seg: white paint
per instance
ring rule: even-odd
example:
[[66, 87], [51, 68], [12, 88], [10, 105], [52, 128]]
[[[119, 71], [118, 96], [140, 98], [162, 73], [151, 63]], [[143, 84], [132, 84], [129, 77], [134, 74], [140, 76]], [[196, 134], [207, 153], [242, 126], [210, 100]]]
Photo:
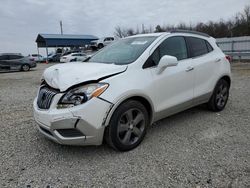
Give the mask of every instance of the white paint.
[[77, 84], [88, 81], [94, 81], [102, 77], [121, 72], [125, 70], [127, 66], [128, 65], [120, 66], [121, 65], [108, 64], [76, 62], [69, 62], [71, 63], [60, 64], [47, 68], [44, 72], [43, 77], [47, 83], [48, 84], [52, 87], [61, 90], [59, 91], [64, 91], [68, 89], [70, 87]]

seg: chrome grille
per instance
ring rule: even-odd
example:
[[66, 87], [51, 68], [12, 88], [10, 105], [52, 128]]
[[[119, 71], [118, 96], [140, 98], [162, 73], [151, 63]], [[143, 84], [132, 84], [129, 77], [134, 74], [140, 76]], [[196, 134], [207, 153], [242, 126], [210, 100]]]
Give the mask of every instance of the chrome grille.
[[58, 92], [49, 88], [45, 86], [46, 87], [42, 87], [39, 92], [37, 100], [37, 104], [40, 109], [49, 109], [53, 98]]

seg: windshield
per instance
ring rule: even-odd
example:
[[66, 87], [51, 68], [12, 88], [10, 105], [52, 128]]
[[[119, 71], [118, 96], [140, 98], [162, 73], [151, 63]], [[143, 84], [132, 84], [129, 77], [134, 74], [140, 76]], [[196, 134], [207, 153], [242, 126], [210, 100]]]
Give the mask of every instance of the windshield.
[[104, 63], [111, 64], [115, 64], [119, 65], [128, 64], [134, 62], [146, 49], [156, 38], [156, 37], [151, 36], [148, 36], [144, 37], [137, 37], [127, 38], [119, 40], [104, 48], [93, 56], [87, 61], [91, 62]]

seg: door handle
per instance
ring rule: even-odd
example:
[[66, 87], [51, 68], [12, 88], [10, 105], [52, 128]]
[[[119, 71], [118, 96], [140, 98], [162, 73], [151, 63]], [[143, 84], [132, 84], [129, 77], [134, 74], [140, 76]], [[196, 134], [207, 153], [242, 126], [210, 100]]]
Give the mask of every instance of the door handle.
[[220, 62], [221, 60], [222, 59], [218, 58], [214, 61], [216, 62]]
[[194, 67], [187, 67], [186, 69], [186, 73], [187, 72], [194, 70]]

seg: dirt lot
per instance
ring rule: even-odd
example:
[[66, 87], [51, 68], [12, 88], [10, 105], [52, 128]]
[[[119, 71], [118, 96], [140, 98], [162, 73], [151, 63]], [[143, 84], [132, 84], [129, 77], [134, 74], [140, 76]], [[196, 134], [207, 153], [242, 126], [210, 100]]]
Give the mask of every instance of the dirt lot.
[[44, 68], [51, 65], [40, 64], [35, 70], [29, 72], [1, 73], [0, 78], [0, 154], [0, 187], [88, 187], [92, 186], [101, 187], [184, 187], [250, 187], [250, 64], [239, 64], [233, 65], [233, 78], [230, 99], [226, 109], [220, 113], [212, 113], [201, 106], [186, 111], [160, 121], [150, 127], [147, 136], [141, 145], [133, 151], [124, 153], [116, 152], [105, 145], [97, 147], [75, 147], [58, 145], [46, 139], [37, 131], [32, 115], [32, 103], [37, 91]]

